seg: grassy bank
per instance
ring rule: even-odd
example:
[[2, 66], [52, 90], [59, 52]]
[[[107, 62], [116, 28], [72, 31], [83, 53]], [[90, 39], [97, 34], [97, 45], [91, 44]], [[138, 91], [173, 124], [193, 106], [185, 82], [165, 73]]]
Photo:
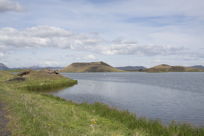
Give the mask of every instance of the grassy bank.
[[136, 116], [125, 111], [120, 111], [108, 107], [108, 106], [98, 103], [90, 105], [85, 103], [81, 104], [77, 104], [70, 101], [66, 101], [60, 98], [42, 93], [42, 90], [60, 88], [64, 86], [68, 86], [73, 85], [77, 81], [65, 78], [59, 75], [49, 75], [44, 73], [34, 72], [26, 77], [25, 81], [6, 82], [4, 81], [16, 77], [7, 72], [0, 72], [0, 100], [7, 104], [6, 110], [9, 112], [8, 117], [10, 121], [8, 127], [14, 136], [204, 136], [204, 128], [197, 128], [187, 125], [178, 125], [174, 123], [168, 126], [164, 126], [160, 123], [156, 121], [152, 121], [142, 118], [137, 118]]
[[[66, 78], [58, 74], [50, 74], [46, 71], [42, 71], [44, 70], [40, 71], [32, 71], [28, 74], [23, 77], [23, 81], [25, 78], [25, 81], [19, 83], [18, 79], [17, 81], [6, 82], [9, 84], [7, 85], [9, 85], [22, 90], [36, 91], [41, 92], [50, 91], [55, 90], [60, 88], [69, 87], [75, 84], [77, 84], [77, 82], [78, 81], [67, 78]], [[19, 76], [15, 76], [13, 77], [14, 79]]]

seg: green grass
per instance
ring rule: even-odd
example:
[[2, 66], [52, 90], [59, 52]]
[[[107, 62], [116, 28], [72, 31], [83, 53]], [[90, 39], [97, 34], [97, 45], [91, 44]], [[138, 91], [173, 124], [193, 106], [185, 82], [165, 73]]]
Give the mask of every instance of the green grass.
[[24, 89], [31, 91], [51, 91], [57, 89], [71, 86], [78, 83], [77, 82], [76, 80], [64, 79], [60, 79], [56, 80], [52, 80], [48, 81], [50, 80], [36, 81], [31, 81], [33, 80], [25, 82], [26, 83], [22, 85], [21, 88]]
[[[96, 114], [91, 111], [84, 110], [84, 108], [77, 104], [57, 98], [43, 94], [35, 92], [14, 90], [8, 90], [4, 91], [0, 88], [0, 98], [4, 100], [8, 104], [9, 118], [10, 120], [9, 127], [13, 134], [19, 136], [81, 136], [85, 135], [90, 136], [113, 136], [111, 135], [120, 136], [127, 136], [134, 133], [134, 131], [129, 129], [121, 123], [107, 119]], [[136, 132], [137, 133], [146, 134], [142, 131]]]
[[84, 103], [84, 104], [81, 105], [86, 109], [84, 110], [93, 111], [94, 111], [94, 113], [102, 117], [104, 117], [112, 120], [117, 121], [125, 125], [128, 129], [135, 130], [144, 130], [144, 131], [152, 136], [204, 136], [204, 129], [202, 128], [197, 128], [192, 126], [188, 124], [177, 124], [174, 122], [173, 122], [167, 126], [163, 125], [160, 121], [153, 120], [149, 120], [145, 118], [139, 118], [135, 116], [137, 115], [132, 114], [127, 111], [120, 111], [116, 109], [111, 108], [104, 104], [98, 103], [92, 104], [92, 105]]
[[[50, 74], [47, 73], [43, 71], [32, 71], [32, 72], [24, 78], [27, 79], [23, 82], [18, 83], [20, 82], [18, 81], [8, 83], [13, 86], [15, 86], [15, 88], [26, 90], [33, 91], [39, 91], [43, 92], [52, 91], [56, 89], [67, 87], [69, 87], [75, 84], [77, 84], [77, 80], [73, 80], [69, 78], [66, 78], [60, 75]], [[16, 77], [15, 75], [14, 77]]]
[[1, 71], [0, 69], [0, 83], [13, 77], [15, 76], [9, 72], [5, 71]]
[[204, 128], [197, 128], [189, 125], [172, 123], [167, 126], [163, 125], [158, 121], [154, 121], [143, 118], [139, 118], [132, 114], [126, 111], [121, 111], [111, 108], [106, 105], [100, 103], [90, 104], [85, 103], [81, 104], [77, 104], [70, 101], [44, 93], [44, 90], [57, 88], [71, 85], [76, 82], [70, 79], [65, 80], [65, 78], [60, 76], [50, 76], [43, 73], [37, 73], [35, 72], [30, 75], [25, 82], [16, 82], [8, 83], [3, 81], [14, 76], [7, 72], [1, 73], [0, 71], [0, 100], [7, 104], [6, 110], [8, 111], [8, 117], [10, 121], [8, 127], [11, 131], [13, 136], [204, 136]]

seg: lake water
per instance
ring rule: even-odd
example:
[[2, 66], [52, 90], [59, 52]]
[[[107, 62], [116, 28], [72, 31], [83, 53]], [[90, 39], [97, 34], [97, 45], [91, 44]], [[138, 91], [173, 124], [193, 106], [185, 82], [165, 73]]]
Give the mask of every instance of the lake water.
[[146, 117], [152, 119], [158, 119], [165, 123], [175, 120], [182, 123], [191, 123], [200, 126], [204, 126], [204, 73], [187, 73], [183, 72], [171, 73], [153, 73], [131, 72], [123, 73], [63, 73], [63, 75], [78, 80], [78, 85], [65, 89], [53, 93], [54, 95], [70, 100], [81, 103], [82, 102], [94, 103], [95, 102], [101, 102], [117, 108], [123, 110], [127, 110], [134, 113], [140, 117]]

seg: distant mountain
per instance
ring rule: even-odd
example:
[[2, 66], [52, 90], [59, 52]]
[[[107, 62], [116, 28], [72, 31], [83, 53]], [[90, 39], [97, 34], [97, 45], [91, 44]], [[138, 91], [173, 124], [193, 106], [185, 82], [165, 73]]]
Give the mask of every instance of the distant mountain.
[[141, 71], [147, 68], [144, 67], [142, 66], [126, 66], [122, 67], [114, 67], [121, 70], [130, 71]]
[[194, 66], [190, 66], [193, 68], [204, 69], [204, 66], [200, 65], [196, 65]]
[[38, 70], [45, 69], [58, 70], [63, 69], [63, 67], [46, 67], [34, 66], [30, 66], [32, 67], [28, 67], [27, 69]]
[[33, 66], [29, 67], [22, 67], [14, 68], [10, 68], [14, 70], [15, 68], [15, 70], [18, 69], [25, 69], [38, 70], [45, 69], [58, 70], [63, 69], [63, 67], [46, 67], [36, 66]]
[[0, 63], [0, 70], [8, 70], [9, 68], [5, 65], [2, 63]]
[[148, 72], [204, 72], [204, 70], [196, 68], [189, 67], [179, 66], [172, 66], [165, 64], [160, 64], [162, 65], [155, 66], [151, 68], [146, 69], [143, 71]]
[[92, 62], [88, 63], [73, 63], [70, 65], [61, 70], [61, 72], [122, 72], [122, 70], [120, 70], [109, 65], [103, 62]]

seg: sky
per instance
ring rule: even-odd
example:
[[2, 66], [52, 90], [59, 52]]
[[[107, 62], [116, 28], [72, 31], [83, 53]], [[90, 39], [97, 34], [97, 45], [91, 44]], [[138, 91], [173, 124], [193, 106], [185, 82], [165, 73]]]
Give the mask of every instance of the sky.
[[86, 62], [103, 61], [114, 66], [125, 66], [129, 65], [136, 66], [144, 66], [149, 67], [160, 64], [179, 65], [189, 66], [196, 65], [204, 65], [204, 0], [111, 0], [0, 0], [0, 63], [3, 63], [10, 67], [45, 66], [66, 66], [74, 62]]

